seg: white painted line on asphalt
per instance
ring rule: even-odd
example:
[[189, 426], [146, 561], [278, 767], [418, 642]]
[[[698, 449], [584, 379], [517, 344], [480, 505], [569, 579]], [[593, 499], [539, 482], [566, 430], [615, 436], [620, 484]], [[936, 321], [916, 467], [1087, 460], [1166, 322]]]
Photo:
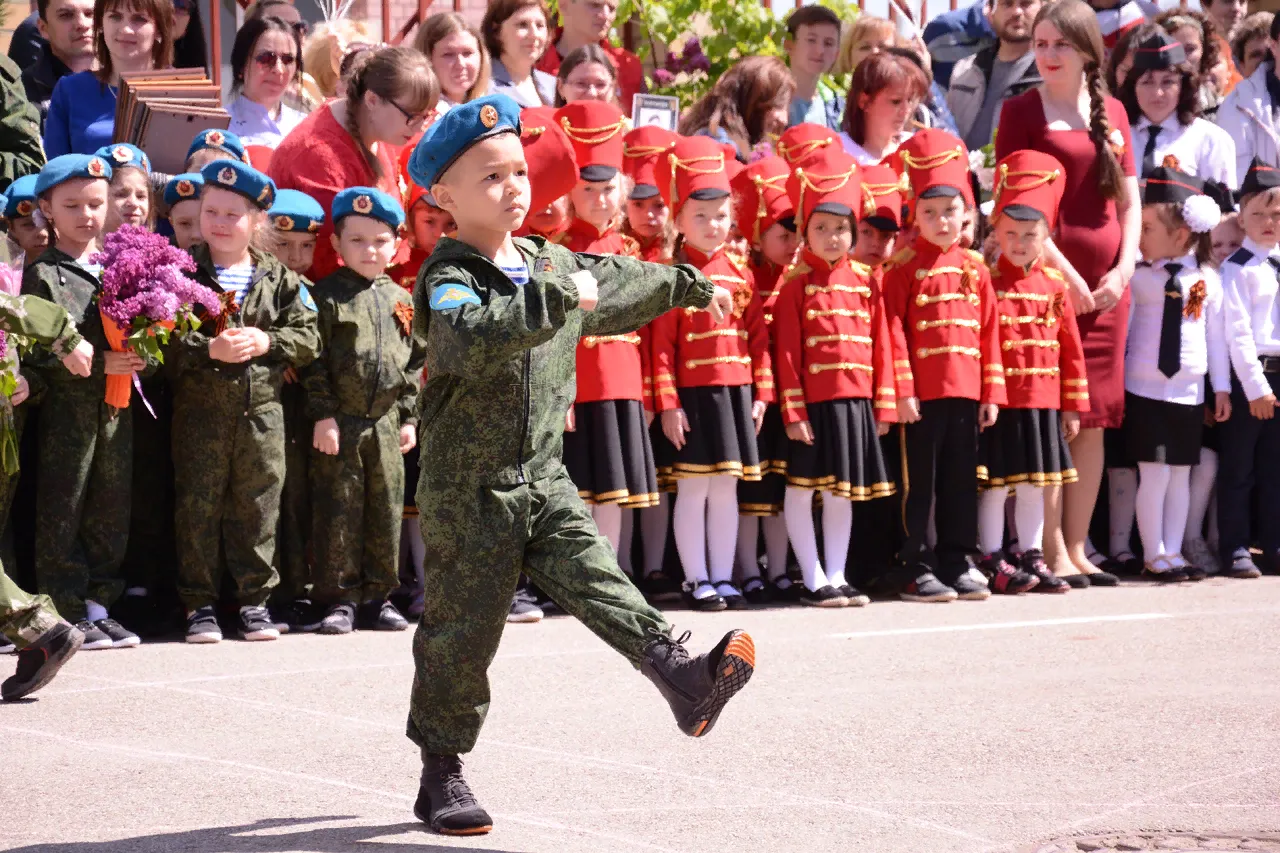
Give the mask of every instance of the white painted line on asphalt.
[[1033, 620], [908, 628], [889, 629], [830, 634], [827, 638], [840, 639], [859, 639], [864, 638], [959, 632], [1059, 626], [1098, 623], [1136, 621], [1143, 621], [1174, 618], [1183, 614], [1161, 613], [1137, 613], [1103, 616], [1079, 617], [1069, 617], [1041, 620]]

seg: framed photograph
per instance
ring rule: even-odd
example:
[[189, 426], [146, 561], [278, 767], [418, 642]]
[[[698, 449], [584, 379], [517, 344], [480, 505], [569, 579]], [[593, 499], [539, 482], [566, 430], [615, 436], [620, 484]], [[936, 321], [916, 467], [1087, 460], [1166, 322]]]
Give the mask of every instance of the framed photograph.
[[658, 126], [676, 132], [679, 110], [679, 101], [674, 97], [638, 94], [633, 97], [632, 126], [636, 128], [646, 126]]

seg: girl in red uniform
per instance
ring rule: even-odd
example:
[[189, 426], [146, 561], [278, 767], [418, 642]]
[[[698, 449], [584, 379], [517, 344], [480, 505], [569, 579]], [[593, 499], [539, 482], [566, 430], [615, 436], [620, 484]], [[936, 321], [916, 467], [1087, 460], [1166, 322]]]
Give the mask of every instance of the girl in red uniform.
[[[622, 553], [622, 510], [650, 507], [658, 502], [656, 472], [643, 401], [642, 337], [636, 332], [616, 335], [583, 337], [577, 348], [577, 399], [568, 412], [565, 436], [565, 464], [581, 495], [590, 506], [599, 531], [609, 540], [616, 553]], [[625, 119], [616, 106], [600, 101], [575, 101], [557, 110], [556, 119], [573, 144], [581, 178], [570, 192], [571, 221], [561, 244], [577, 253], [638, 255], [638, 243], [621, 232], [623, 140]]]
[[[897, 418], [890, 338], [880, 299], [871, 287], [871, 268], [850, 259], [856, 217], [862, 206], [857, 161], [842, 151], [827, 151], [801, 162], [787, 183], [802, 239], [801, 259], [790, 269], [774, 309], [778, 380], [781, 394], [781, 415], [791, 442], [785, 503], [786, 526], [804, 579], [801, 603], [821, 607], [864, 605], [870, 600], [849, 583], [844, 574], [852, 527], [852, 503], [891, 495], [897, 490], [888, 472], [878, 439]], [[822, 517], [824, 556], [820, 562], [811, 501], [816, 490], [823, 491]]]
[[708, 136], [681, 139], [658, 165], [658, 187], [672, 212], [679, 239], [676, 260], [690, 262], [715, 283], [734, 292], [735, 310], [719, 327], [694, 311], [674, 310], [653, 323], [653, 360], [655, 400], [666, 441], [660, 455], [677, 481], [678, 507], [674, 522], [676, 542], [686, 576], [686, 587], [696, 610], [746, 607], [746, 600], [732, 580], [738, 523], [737, 479], [758, 480], [761, 476], [756, 437], [774, 392], [766, 326], [750, 273], [725, 255], [732, 216], [725, 150]]
[[[1080, 412], [1089, 410], [1089, 399], [1082, 345], [1074, 313], [1062, 274], [1044, 265], [1044, 244], [1053, 229], [1065, 182], [1064, 168], [1054, 157], [1031, 149], [1012, 153], [997, 164], [992, 223], [1001, 254], [991, 273], [995, 289], [1007, 402], [996, 423], [980, 435], [980, 469], [979, 540], [983, 557], [979, 566], [997, 593], [1018, 594], [1031, 590], [1055, 593], [1068, 592], [1071, 586], [1047, 567], [1043, 556], [1044, 490], [1077, 480], [1067, 444], [1079, 433]], [[1011, 490], [1014, 494], [1014, 520], [1022, 552], [1017, 569], [1003, 555], [1006, 498]]]
[[[744, 596], [752, 603], [763, 603], [772, 595], [781, 600], [795, 601], [799, 590], [786, 575], [788, 544], [786, 525], [782, 516], [788, 443], [778, 405], [769, 405], [757, 442], [763, 476], [759, 482], [742, 481], [738, 486], [739, 510], [738, 561]], [[773, 309], [783, 282], [783, 274], [794, 260], [797, 245], [793, 206], [785, 187], [791, 171], [786, 161], [778, 157], [767, 157], [748, 166], [731, 181], [735, 199], [735, 217], [739, 233], [751, 247], [749, 268], [759, 294], [766, 327], [773, 323]], [[762, 518], [770, 588], [760, 578], [757, 550]], [[770, 354], [776, 364], [776, 347]]]
[[532, 107], [521, 110], [521, 138], [527, 162], [531, 193], [529, 213], [517, 236], [541, 236], [553, 242], [560, 242], [569, 224], [569, 205], [568, 194], [578, 182], [578, 167], [574, 147], [556, 121], [556, 109], [549, 107]]

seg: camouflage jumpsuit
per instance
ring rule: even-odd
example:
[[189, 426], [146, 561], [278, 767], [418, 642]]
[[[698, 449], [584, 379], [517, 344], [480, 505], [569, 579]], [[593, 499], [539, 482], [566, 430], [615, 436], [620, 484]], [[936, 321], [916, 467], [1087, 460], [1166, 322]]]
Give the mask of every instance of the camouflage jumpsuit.
[[40, 588], [52, 598], [60, 613], [73, 623], [86, 618], [86, 598], [109, 608], [124, 589], [120, 569], [128, 541], [132, 474], [132, 414], [129, 408], [116, 410], [105, 403], [104, 353], [109, 351], [96, 299], [101, 283], [70, 256], [52, 246], [24, 271], [23, 292], [54, 302], [66, 310], [95, 351], [92, 373], [87, 379], [67, 373], [54, 353], [39, 347], [24, 361], [23, 372], [36, 372], [47, 386], [38, 427], [38, 468], [36, 538], [36, 571]]
[[[177, 495], [175, 522], [179, 562], [178, 592], [189, 611], [218, 601], [223, 561], [236, 584], [240, 605], [264, 605], [277, 583], [276, 537], [284, 470], [284, 424], [280, 399], [285, 367], [310, 364], [318, 349], [315, 306], [301, 280], [270, 255], [251, 250], [254, 275], [240, 305], [223, 316], [204, 316], [200, 329], [183, 337], [171, 350], [175, 379], [173, 445]], [[208, 347], [221, 326], [262, 328], [271, 339], [268, 353], [238, 365], [212, 360]], [[199, 243], [190, 250], [197, 264], [196, 281], [222, 293], [207, 246]]]
[[[538, 238], [515, 240], [532, 276], [528, 285], [516, 285], [492, 262], [463, 243], [443, 237], [421, 272], [415, 294], [415, 323], [427, 340], [427, 381], [420, 398], [421, 469], [417, 495], [425, 552], [426, 608], [414, 639], [416, 669], [407, 734], [427, 754], [465, 753], [472, 750], [490, 704], [487, 669], [497, 649], [520, 571], [636, 666], [653, 632], [670, 630], [661, 614], [649, 606], [620, 570], [610, 544], [602, 538], [563, 465], [561, 455], [565, 413], [575, 398], [576, 347], [580, 336], [630, 333], [674, 307], [706, 307], [714, 287], [691, 267], [648, 264], [627, 257], [579, 255]], [[577, 287], [568, 276], [586, 269], [599, 281], [599, 305], [593, 313], [579, 311]], [[433, 309], [431, 304], [450, 305], [458, 294], [475, 293], [457, 306]]]
[[[58, 359], [69, 353], [81, 342], [82, 338], [65, 310], [54, 304], [32, 296], [13, 297], [0, 293], [0, 327], [7, 335], [0, 363], [0, 373], [12, 376], [17, 372], [17, 335], [47, 347]], [[17, 586], [0, 564], [0, 634], [21, 648], [35, 641], [58, 622], [59, 616], [50, 599], [44, 595], [30, 595]], [[0, 397], [0, 419], [13, 412], [9, 397]]]
[[302, 373], [310, 420], [336, 419], [339, 427], [339, 453], [334, 457], [313, 449], [310, 462], [316, 565], [314, 599], [323, 604], [383, 601], [398, 584], [398, 560], [404, 492], [404, 462], [398, 446], [401, 424], [417, 424], [416, 401], [425, 354], [423, 337], [413, 334], [413, 306], [407, 292], [384, 274], [372, 281], [342, 267], [315, 285], [322, 354]]
[[4, 191], [12, 181], [25, 175], [38, 173], [45, 163], [39, 110], [26, 98], [20, 70], [6, 57], [0, 56], [0, 192]]

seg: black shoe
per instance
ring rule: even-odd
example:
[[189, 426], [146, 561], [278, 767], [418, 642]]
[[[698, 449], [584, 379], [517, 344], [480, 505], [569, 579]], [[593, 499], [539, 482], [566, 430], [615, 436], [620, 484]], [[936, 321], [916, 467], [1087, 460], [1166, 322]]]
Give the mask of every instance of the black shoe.
[[516, 588], [506, 619], [507, 622], [519, 624], [532, 624], [541, 622], [545, 614], [545, 609], [537, 600], [532, 590], [528, 588]]
[[1060, 576], [1062, 580], [1066, 582], [1072, 589], [1085, 589], [1091, 586], [1090, 576], [1082, 573], [1073, 574]]
[[97, 628], [111, 639], [113, 648], [130, 648], [139, 646], [141, 641], [138, 635], [126, 629], [119, 623], [111, 618], [99, 620], [94, 623]]
[[837, 589], [829, 585], [825, 585], [812, 592], [805, 587], [800, 593], [799, 601], [802, 605], [827, 608], [839, 608], [847, 605], [848, 601]]
[[991, 597], [991, 591], [982, 573], [975, 569], [966, 566], [952, 578], [948, 578], [946, 584], [954, 590], [959, 600], [985, 600]]
[[461, 836], [487, 834], [492, 830], [492, 819], [479, 804], [462, 774], [462, 760], [456, 755], [428, 755], [422, 772], [419, 792], [414, 807], [414, 815], [438, 834]]
[[742, 610], [747, 609], [748, 603], [743, 594], [733, 582], [718, 582], [715, 586], [716, 591], [724, 601], [727, 610]]
[[194, 610], [188, 617], [185, 639], [187, 643], [196, 644], [215, 644], [221, 642], [223, 635], [217, 619], [215, 608], [211, 604]]
[[267, 608], [261, 605], [240, 606], [239, 613], [239, 631], [241, 638], [247, 641], [272, 641], [279, 638], [280, 633], [276, 628]]
[[318, 630], [325, 614], [323, 609], [315, 605], [308, 599], [298, 599], [269, 606], [272, 620], [276, 628], [281, 634], [294, 633], [312, 633]]
[[1089, 587], [1114, 587], [1119, 585], [1119, 577], [1109, 572], [1100, 570], [1085, 575], [1089, 582]]
[[361, 604], [357, 610], [357, 629], [362, 630], [393, 631], [403, 631], [409, 627], [409, 623], [389, 601], [371, 601]]
[[691, 658], [684, 644], [689, 636], [688, 631], [678, 639], [651, 629], [655, 640], [645, 647], [640, 670], [659, 690], [670, 706], [679, 727], [687, 736], [700, 737], [710, 732], [725, 704], [746, 685], [754, 672], [755, 660], [754, 642], [746, 632], [739, 630], [730, 631], [711, 652]]
[[15, 674], [0, 684], [0, 700], [13, 701], [25, 697], [45, 686], [53, 679], [61, 667], [80, 649], [85, 638], [82, 632], [65, 622], [60, 622], [30, 645], [18, 652], [18, 661]]
[[847, 602], [846, 606], [862, 607], [870, 604], [870, 598], [855, 587], [847, 583], [838, 587], [838, 591], [845, 598]]
[[998, 551], [983, 558], [979, 563], [978, 567], [989, 580], [992, 592], [1008, 595], [1021, 595], [1036, 587], [1039, 582], [1037, 577], [1014, 566], [1007, 560], [1002, 552]]
[[[727, 609], [726, 602], [709, 582], [701, 582], [695, 585], [685, 583], [684, 595], [691, 608], [696, 611], [705, 612], [718, 612]], [[695, 592], [710, 590], [710, 594], [705, 594], [701, 597], [696, 597]]]
[[763, 605], [769, 603], [771, 597], [769, 589], [760, 577], [751, 577], [746, 580], [743, 585], [742, 590], [743, 595], [749, 604], [756, 605]]
[[340, 603], [329, 608], [318, 630], [319, 634], [334, 635], [348, 634], [355, 630], [355, 605], [348, 603]]
[[83, 636], [81, 648], [86, 651], [108, 649], [113, 648], [113, 640], [93, 622], [85, 619], [78, 622], [75, 627]]
[[932, 572], [917, 567], [904, 572], [900, 576], [904, 582], [900, 582], [898, 593], [902, 600], [910, 602], [953, 602], [959, 597], [956, 591], [939, 580]]
[[794, 603], [798, 602], [804, 586], [793, 581], [787, 575], [783, 575], [770, 581], [772, 600], [784, 603]]
[[1064, 579], [1057, 576], [1050, 570], [1045, 562], [1043, 552], [1038, 549], [1030, 549], [1023, 552], [1019, 558], [1019, 566], [1021, 570], [1038, 578], [1038, 584], [1033, 588], [1036, 593], [1061, 594], [1070, 592], [1073, 587]]
[[641, 582], [639, 586], [643, 595], [652, 602], [665, 603], [679, 601], [681, 597], [680, 584], [664, 573], [660, 571], [650, 573]]
[[1229, 560], [1225, 560], [1220, 575], [1225, 577], [1237, 579], [1254, 579], [1259, 578], [1263, 575], [1254, 562], [1251, 555], [1247, 550], [1242, 549], [1234, 554]]

